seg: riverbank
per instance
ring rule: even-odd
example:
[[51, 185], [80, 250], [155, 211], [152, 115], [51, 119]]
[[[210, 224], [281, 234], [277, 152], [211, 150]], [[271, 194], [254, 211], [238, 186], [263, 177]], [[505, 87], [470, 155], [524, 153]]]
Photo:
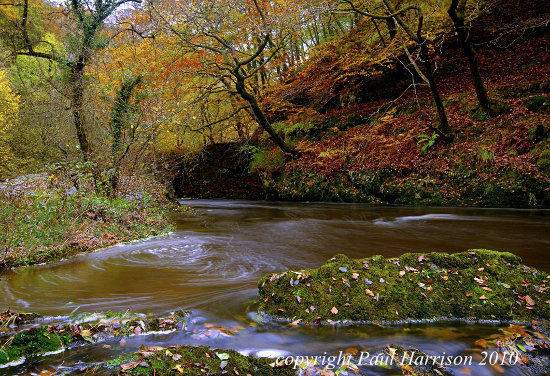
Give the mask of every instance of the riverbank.
[[126, 183], [126, 187], [132, 187], [116, 197], [106, 197], [88, 189], [78, 190], [59, 180], [56, 175], [38, 174], [12, 180], [3, 184], [0, 190], [0, 220], [3, 230], [0, 234], [0, 269], [28, 265], [52, 262], [77, 254], [120, 243], [161, 234], [173, 231], [174, 226], [166, 212], [172, 204], [164, 198], [163, 190], [160, 186], [135, 179]]
[[[402, 63], [408, 59], [389, 58], [388, 66], [376, 67], [374, 74], [366, 66], [361, 73], [346, 70], [350, 60], [349, 51], [356, 50], [356, 59], [361, 61], [369, 47], [360, 44], [367, 38], [359, 27], [355, 36], [339, 38], [327, 43], [325, 57], [322, 49], [286, 80], [284, 84], [264, 98], [264, 108], [275, 130], [286, 143], [300, 152], [300, 157], [292, 158], [273, 145], [266, 134], [258, 134], [240, 143], [212, 143], [196, 153], [183, 156], [185, 161], [178, 166], [180, 176], [174, 180], [175, 188], [181, 197], [377, 203], [418, 206], [460, 206], [538, 208], [550, 208], [550, 64], [548, 26], [538, 22], [549, 12], [533, 0], [510, 5], [510, 0], [502, 0], [489, 13], [472, 20], [470, 35], [475, 44], [481, 72], [490, 97], [499, 110], [491, 114], [480, 112], [466, 62], [454, 32], [445, 35], [443, 43], [434, 54], [437, 61], [436, 79], [454, 138], [450, 143], [438, 134], [435, 105], [428, 88], [421, 85], [414, 86]], [[504, 47], [494, 41], [504, 37], [509, 43]], [[525, 28], [515, 28], [518, 24], [530, 25]]]

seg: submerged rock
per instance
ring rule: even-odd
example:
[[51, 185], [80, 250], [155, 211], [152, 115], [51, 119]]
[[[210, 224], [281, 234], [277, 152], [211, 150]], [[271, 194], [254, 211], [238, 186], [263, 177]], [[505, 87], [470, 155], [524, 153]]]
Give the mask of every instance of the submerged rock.
[[490, 364], [494, 364], [512, 367], [522, 367], [525, 374], [546, 376], [550, 374], [550, 323], [545, 320], [540, 321], [535, 321], [528, 325], [511, 325], [507, 327], [501, 328], [501, 335], [494, 335], [489, 338], [477, 340], [475, 345], [480, 352], [486, 355], [483, 360]]
[[349, 320], [363, 322], [460, 319], [471, 320], [525, 321], [550, 317], [550, 295], [547, 290], [548, 274], [523, 265], [520, 257], [510, 253], [477, 249], [455, 254], [438, 252], [428, 253], [407, 253], [398, 258], [385, 258], [379, 255], [362, 259], [351, 259], [344, 255], [338, 255], [317, 269], [290, 271], [264, 276], [259, 282], [259, 310], [277, 318], [292, 319], [302, 319], [304, 323], [319, 323], [323, 320]]
[[[172, 331], [187, 329], [185, 319], [188, 314], [184, 311], [176, 311], [170, 315], [160, 318], [149, 318], [142, 314], [118, 313], [107, 312], [103, 313], [82, 314], [75, 318], [72, 323], [64, 324], [39, 326], [2, 336], [0, 332], [0, 367], [12, 364], [20, 364], [29, 358], [62, 352], [69, 347], [98, 342], [115, 337], [122, 337], [134, 335], [143, 335], [151, 333], [168, 333]], [[17, 318], [35, 318], [39, 316], [32, 314], [4, 314], [6, 324], [13, 322], [18, 325]]]
[[396, 345], [389, 345], [384, 348], [384, 352], [392, 359], [394, 365], [402, 370], [404, 375], [417, 376], [452, 376], [452, 374], [448, 372], [443, 364], [436, 358], [428, 355], [417, 349], [413, 348], [405, 349]]
[[31, 321], [40, 317], [40, 315], [35, 313], [12, 312], [8, 310], [0, 313], [0, 331], [3, 329], [7, 329], [11, 327], [15, 326]]

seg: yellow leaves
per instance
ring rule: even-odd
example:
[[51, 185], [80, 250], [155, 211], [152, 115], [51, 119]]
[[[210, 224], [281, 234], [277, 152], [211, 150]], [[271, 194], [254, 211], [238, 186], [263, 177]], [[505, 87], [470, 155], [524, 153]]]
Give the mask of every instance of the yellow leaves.
[[9, 85], [9, 79], [7, 73], [0, 69], [0, 165], [3, 166], [7, 165], [11, 158], [11, 151], [6, 143], [8, 135], [7, 131], [18, 122], [18, 118], [19, 104], [20, 100], [18, 95], [14, 93]]
[[14, 93], [9, 85], [9, 81], [8, 76], [6, 71], [0, 70], [0, 132], [7, 130], [17, 119], [20, 99], [18, 95]]
[[184, 373], [184, 370], [182, 366], [180, 365], [175, 365], [177, 366], [173, 367], [173, 370], [175, 370], [182, 374]]

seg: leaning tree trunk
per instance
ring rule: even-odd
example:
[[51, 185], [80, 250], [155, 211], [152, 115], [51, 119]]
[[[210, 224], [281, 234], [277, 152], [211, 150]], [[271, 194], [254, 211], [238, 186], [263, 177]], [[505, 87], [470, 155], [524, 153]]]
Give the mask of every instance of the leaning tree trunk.
[[431, 92], [435, 102], [440, 122], [440, 127], [441, 135], [447, 142], [451, 142], [453, 138], [452, 132], [450, 127], [446, 113], [434, 76], [428, 48], [425, 41], [420, 44], [421, 50], [421, 54], [425, 71], [425, 75], [428, 81]]
[[246, 90], [244, 78], [239, 73], [234, 71], [234, 75], [236, 78], [236, 90], [239, 95], [250, 104], [250, 106], [255, 117], [260, 126], [267, 132], [273, 141], [284, 152], [292, 155], [296, 158], [301, 154], [296, 150], [288, 146], [280, 136], [275, 131], [268, 120], [254, 95]]
[[486, 88], [480, 73], [476, 53], [470, 38], [464, 20], [465, 18], [464, 13], [467, 0], [453, 0], [448, 10], [448, 13], [453, 22], [461, 44], [463, 51], [467, 58], [474, 83], [475, 89], [479, 104], [482, 110], [488, 113], [491, 113], [491, 105]]

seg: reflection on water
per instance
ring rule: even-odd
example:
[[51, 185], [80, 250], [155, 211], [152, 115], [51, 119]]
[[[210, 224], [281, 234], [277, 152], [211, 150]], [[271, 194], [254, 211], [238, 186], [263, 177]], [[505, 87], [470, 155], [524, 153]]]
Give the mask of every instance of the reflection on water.
[[[164, 312], [175, 309], [190, 309], [199, 317], [224, 325], [244, 323], [247, 329], [234, 336], [218, 338], [203, 338], [180, 333], [156, 338], [134, 338], [125, 345], [133, 349], [142, 344], [197, 343], [237, 349], [254, 354], [263, 351], [312, 354], [345, 349], [351, 346], [363, 349], [379, 349], [383, 344], [394, 343], [416, 346], [429, 353], [462, 354], [483, 332], [494, 333], [497, 329], [491, 326], [470, 326], [456, 323], [392, 328], [367, 327], [321, 328], [302, 327], [292, 328], [273, 324], [250, 327], [247, 312], [254, 309], [246, 304], [257, 296], [256, 281], [265, 274], [282, 270], [316, 267], [337, 253], [344, 253], [351, 257], [364, 257], [374, 254], [397, 256], [408, 251], [462, 251], [472, 248], [484, 248], [513, 252], [521, 255], [525, 263], [550, 272], [550, 211], [453, 208], [404, 208], [346, 204], [308, 204], [197, 200], [184, 203], [194, 207], [193, 213], [177, 216], [177, 232], [172, 234], [79, 256], [57, 264], [3, 272], [0, 283], [0, 308], [31, 311], [52, 315], [65, 314], [78, 307], [79, 311], [109, 310], [116, 311]], [[84, 356], [100, 359], [109, 355], [99, 346], [95, 350], [89, 349], [68, 352], [58, 357], [72, 362]], [[493, 369], [476, 369], [475, 375], [493, 374]]]

